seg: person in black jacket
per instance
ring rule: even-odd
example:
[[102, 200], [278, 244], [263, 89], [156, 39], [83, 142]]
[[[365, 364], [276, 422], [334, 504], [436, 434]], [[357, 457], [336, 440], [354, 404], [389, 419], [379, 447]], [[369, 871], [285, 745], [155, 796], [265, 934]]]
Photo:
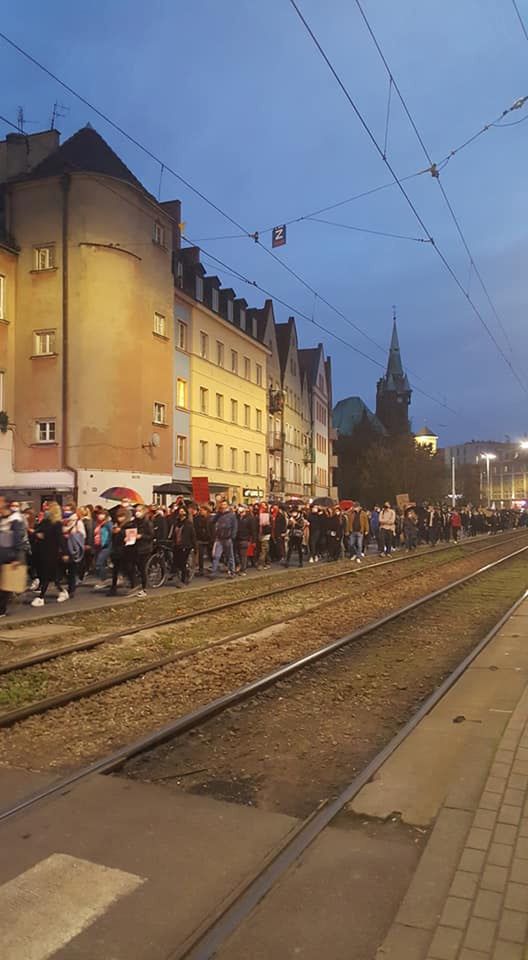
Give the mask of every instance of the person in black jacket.
[[242, 507], [239, 513], [239, 517], [236, 541], [237, 567], [237, 572], [242, 576], [247, 576], [247, 561], [249, 544], [256, 542], [258, 530], [258, 521], [249, 507]]
[[39, 595], [32, 600], [31, 606], [44, 606], [45, 596], [50, 582], [54, 582], [60, 598], [65, 594], [61, 585], [60, 578], [60, 558], [62, 554], [62, 512], [58, 503], [53, 501], [48, 503], [44, 516], [35, 529], [35, 536], [38, 546], [36, 563], [37, 567], [37, 574], [40, 584]]
[[198, 576], [204, 576], [204, 563], [205, 559], [211, 560], [211, 550], [214, 537], [214, 527], [210, 509], [207, 505], [203, 505], [199, 508], [199, 512], [194, 517], [193, 522], [196, 539], [198, 558]]
[[168, 524], [164, 508], [161, 506], [157, 508], [153, 518], [153, 535], [155, 540], [159, 542], [168, 539]]
[[[0, 570], [3, 565], [15, 564], [20, 565], [25, 564], [26, 554], [25, 546], [27, 539], [25, 525], [22, 519], [18, 519], [21, 514], [12, 512], [4, 497], [0, 497]], [[7, 606], [11, 593], [7, 590], [0, 590], [0, 617], [6, 616]]]
[[286, 567], [289, 566], [292, 553], [295, 550], [298, 556], [299, 567], [303, 567], [303, 543], [305, 523], [303, 515], [295, 511], [290, 518], [288, 522], [288, 530], [289, 534], [287, 555], [286, 560]]
[[136, 585], [136, 573], [139, 572], [141, 588], [136, 595], [141, 598], [145, 598], [147, 582], [146, 569], [147, 562], [152, 551], [153, 533], [152, 522], [147, 518], [145, 506], [137, 504], [135, 508], [134, 516], [124, 527], [124, 556], [131, 589], [134, 590]]
[[189, 555], [196, 545], [197, 540], [195, 530], [193, 523], [189, 518], [185, 508], [181, 507], [178, 511], [178, 518], [174, 526], [174, 570], [180, 572], [182, 585], [188, 582], [188, 575], [187, 564]]
[[117, 594], [117, 587], [119, 575], [124, 572], [126, 566], [125, 559], [125, 535], [124, 528], [127, 522], [127, 515], [125, 509], [120, 507], [114, 513], [114, 521], [112, 526], [111, 545], [112, 577], [112, 582], [109, 595], [114, 596]]

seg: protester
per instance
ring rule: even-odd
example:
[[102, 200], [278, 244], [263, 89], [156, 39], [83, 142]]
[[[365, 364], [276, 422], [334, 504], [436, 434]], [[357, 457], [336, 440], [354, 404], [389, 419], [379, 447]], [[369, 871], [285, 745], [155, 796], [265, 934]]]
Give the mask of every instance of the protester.
[[95, 521], [93, 535], [93, 544], [95, 559], [95, 569], [97, 582], [94, 587], [96, 591], [104, 588], [108, 580], [108, 562], [110, 558], [112, 545], [112, 524], [108, 512], [102, 508], [97, 508], [95, 515]]
[[355, 558], [356, 562], [360, 563], [364, 553], [364, 538], [368, 536], [369, 530], [369, 520], [366, 513], [358, 502], [349, 515], [349, 559]]
[[237, 532], [237, 518], [226, 502], [220, 502], [214, 530], [214, 541], [212, 551], [212, 565], [210, 573], [211, 578], [216, 576], [221, 558], [224, 556], [228, 569], [228, 577], [233, 577], [235, 572], [234, 553], [234, 542]]
[[[27, 538], [25, 524], [22, 516], [17, 509], [12, 511], [4, 497], [0, 497], [0, 580], [4, 577], [3, 571], [7, 572], [8, 568], [25, 564], [27, 554], [26, 549]], [[0, 618], [6, 617], [7, 607], [12, 591], [0, 588]]]
[[380, 534], [379, 549], [380, 555], [384, 553], [389, 557], [392, 555], [393, 538], [396, 530], [396, 515], [395, 511], [391, 506], [389, 501], [385, 501], [383, 509], [379, 513], [379, 528]]
[[152, 522], [148, 519], [145, 505], [137, 504], [135, 508], [133, 517], [124, 525], [124, 557], [125, 569], [129, 580], [131, 591], [135, 590], [138, 572], [142, 588], [135, 594], [139, 598], [146, 597], [147, 584], [146, 565], [151, 552], [153, 539], [153, 531]]
[[180, 507], [178, 511], [178, 518], [174, 526], [174, 569], [180, 573], [180, 577], [182, 584], [188, 583], [188, 570], [189, 556], [194, 550], [197, 542], [195, 528], [184, 507]]

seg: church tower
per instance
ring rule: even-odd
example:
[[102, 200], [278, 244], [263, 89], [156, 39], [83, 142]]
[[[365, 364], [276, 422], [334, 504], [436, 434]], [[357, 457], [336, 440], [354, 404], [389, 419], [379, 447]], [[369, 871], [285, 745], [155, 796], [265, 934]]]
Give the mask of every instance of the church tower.
[[400, 351], [395, 314], [386, 373], [377, 383], [376, 406], [376, 415], [383, 424], [390, 436], [409, 434], [410, 428], [408, 408], [410, 404], [412, 391], [407, 377], [403, 369]]

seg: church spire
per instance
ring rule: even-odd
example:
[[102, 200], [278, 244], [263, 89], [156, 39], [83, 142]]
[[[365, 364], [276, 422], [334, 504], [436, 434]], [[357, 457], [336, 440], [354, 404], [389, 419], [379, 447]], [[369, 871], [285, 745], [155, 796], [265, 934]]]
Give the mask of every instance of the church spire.
[[402, 364], [396, 320], [396, 311], [393, 307], [393, 326], [386, 372], [385, 376], [378, 381], [376, 399], [376, 414], [386, 428], [390, 435], [408, 434], [410, 429], [408, 411], [412, 393], [410, 385]]
[[393, 319], [393, 327], [388, 360], [387, 369], [387, 377], [392, 376], [403, 376], [403, 368], [401, 358], [397, 328], [395, 309], [394, 308]]

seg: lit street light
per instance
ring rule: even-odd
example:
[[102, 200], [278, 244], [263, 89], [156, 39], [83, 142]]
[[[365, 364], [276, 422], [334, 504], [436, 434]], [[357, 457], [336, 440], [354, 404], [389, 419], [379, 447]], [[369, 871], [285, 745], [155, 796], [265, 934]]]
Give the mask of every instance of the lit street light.
[[520, 445], [520, 449], [524, 450], [528, 450], [528, 440], [523, 440], [525, 441], [521, 441]]
[[487, 479], [488, 501], [488, 506], [491, 507], [491, 493], [490, 470], [490, 461], [496, 459], [496, 455], [492, 453], [482, 453], [480, 458], [486, 460]]

